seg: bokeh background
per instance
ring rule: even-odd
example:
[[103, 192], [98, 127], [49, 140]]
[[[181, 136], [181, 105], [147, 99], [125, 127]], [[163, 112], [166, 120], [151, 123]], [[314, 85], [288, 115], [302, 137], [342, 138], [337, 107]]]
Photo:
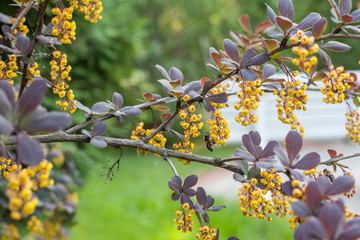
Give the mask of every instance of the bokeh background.
[[[69, 62], [73, 67], [71, 74], [73, 81], [69, 84], [74, 91], [77, 100], [90, 107], [97, 101], [110, 100], [114, 90], [122, 94], [126, 105], [138, 104], [142, 92], [151, 92], [165, 94], [157, 80], [163, 78], [154, 65], [159, 64], [168, 69], [172, 66], [179, 68], [184, 74], [185, 82], [200, 79], [205, 76], [211, 77], [217, 74], [206, 66], [210, 61], [208, 50], [211, 46], [221, 50], [223, 38], [230, 38], [230, 31], [242, 32], [237, 19], [244, 14], [250, 14], [253, 28], [260, 22], [267, 20], [265, 3], [276, 9], [277, 0], [262, 1], [258, 0], [198, 0], [194, 1], [146, 0], [103, 0], [103, 19], [95, 25], [83, 20], [81, 14], [73, 14], [77, 24], [77, 39], [71, 46], [60, 46], [58, 49], [67, 53]], [[180, 206], [170, 199], [171, 190], [166, 186], [173, 173], [165, 162], [159, 158], [138, 156], [137, 151], [124, 149], [119, 168], [112, 181], [105, 184], [105, 178], [101, 176], [109, 165], [119, 157], [119, 150], [108, 148], [102, 150], [85, 144], [62, 144], [68, 158], [75, 161], [84, 179], [84, 185], [79, 191], [80, 201], [78, 215], [78, 224], [71, 230], [70, 240], [101, 239], [194, 239], [195, 232], [186, 234], [179, 233], [173, 220]], [[226, 209], [210, 215], [212, 225], [221, 229], [220, 240], [235, 234], [242, 239], [291, 239], [292, 234], [286, 221], [275, 218], [271, 223], [245, 218], [238, 209], [236, 198], [236, 182], [230, 182], [235, 185], [235, 191], [215, 197], [215, 205], [227, 205]], [[330, 16], [330, 6], [328, 1], [301, 0], [293, 2], [295, 9], [295, 22], [301, 21], [308, 13], [315, 11], [326, 17]], [[208, 173], [212, 171], [210, 167], [194, 163], [187, 167], [176, 163], [181, 177], [196, 173], [204, 184], [210, 188], [214, 185]], [[130, 137], [131, 123], [120, 124], [115, 121], [109, 121], [109, 131], [106, 136]], [[331, 54], [334, 65], [344, 65], [346, 69], [358, 69], [358, 60], [354, 58], [344, 57], [346, 53]], [[239, 143], [224, 148], [217, 148], [211, 156], [219, 157], [230, 156]], [[151, 128], [151, 115], [143, 114], [135, 120], [144, 122]], [[10, 1], [0, 1], [1, 11], [10, 13], [14, 10], [6, 6]], [[85, 120], [81, 110], [74, 114], [75, 124]], [[203, 143], [198, 142], [199, 154], [208, 154], [204, 148]], [[46, 101], [47, 108], [54, 108], [54, 99]], [[359, 56], [360, 48], [353, 48], [352, 56]], [[334, 27], [328, 22], [327, 31]], [[360, 43], [352, 41], [351, 45]], [[42, 56], [46, 62], [46, 56]]]

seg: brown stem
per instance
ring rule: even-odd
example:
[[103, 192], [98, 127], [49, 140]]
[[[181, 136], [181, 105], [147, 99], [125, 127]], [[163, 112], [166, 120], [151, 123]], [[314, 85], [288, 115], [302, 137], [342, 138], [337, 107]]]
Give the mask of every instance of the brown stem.
[[357, 153], [353, 154], [345, 156], [333, 158], [330, 159], [325, 161], [323, 161], [319, 164], [326, 165], [331, 165], [332, 163], [336, 163], [336, 162], [351, 158], [360, 157], [360, 153]]
[[26, 6], [20, 13], [17, 17], [15, 21], [11, 27], [11, 33], [13, 33], [16, 28], [17, 28], [20, 23], [22, 19], [30, 10], [34, 5], [35, 3], [36, 2], [32, 1], [30, 2], [29, 2]]
[[[50, 1], [51, 0], [45, 0], [39, 7], [39, 12], [36, 30], [34, 33], [35, 43], [34, 45], [26, 57], [29, 59], [30, 59], [36, 46], [38, 42], [38, 41], [36, 38], [37, 35], [42, 32], [41, 31], [44, 23], [44, 15], [47, 7]], [[22, 94], [26, 86], [28, 81], [27, 76], [27, 72], [29, 63], [24, 63], [24, 66], [22, 75], [21, 84], [18, 97], [20, 97]]]
[[172, 170], [175, 176], [179, 176], [179, 175], [174, 165], [170, 159], [171, 158], [169, 158], [165, 156], [163, 156], [163, 158], [170, 166], [170, 167]]

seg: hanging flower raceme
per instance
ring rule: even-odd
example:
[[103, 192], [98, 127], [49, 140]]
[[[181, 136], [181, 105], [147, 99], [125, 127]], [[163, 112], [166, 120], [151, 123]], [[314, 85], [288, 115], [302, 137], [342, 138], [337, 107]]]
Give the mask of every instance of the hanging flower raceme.
[[10, 55], [6, 61], [4, 61], [0, 59], [0, 79], [4, 80], [12, 84], [12, 85], [14, 84], [14, 80], [13, 79], [18, 76], [17, 75], [16, 71], [18, 70], [17, 59], [16, 55], [12, 54], [13, 55]]
[[216, 119], [209, 119], [206, 123], [210, 125], [209, 135], [210, 133], [210, 138], [213, 144], [217, 144], [220, 145], [225, 146], [225, 141], [230, 138], [230, 133], [229, 126], [226, 120], [220, 111], [215, 111], [213, 117]]
[[76, 39], [75, 35], [76, 35], [75, 29], [76, 31], [76, 22], [74, 21], [70, 21], [72, 18], [72, 14], [74, 10], [72, 6], [68, 8], [60, 8], [56, 7], [52, 9], [52, 13], [56, 16], [52, 18], [51, 22], [54, 26], [52, 31], [52, 35], [58, 38], [59, 41], [63, 44], [70, 44]]

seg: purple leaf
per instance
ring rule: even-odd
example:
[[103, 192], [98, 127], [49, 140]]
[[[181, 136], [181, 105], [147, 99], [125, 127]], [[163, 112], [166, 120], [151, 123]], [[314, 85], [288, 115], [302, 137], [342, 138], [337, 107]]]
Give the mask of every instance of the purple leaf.
[[222, 92], [217, 94], [211, 95], [210, 96], [206, 98], [211, 102], [215, 103], [220, 104], [226, 103], [228, 100], [227, 94], [224, 92]]
[[298, 132], [294, 131], [290, 131], [287, 135], [285, 140], [285, 144], [289, 161], [291, 166], [293, 161], [300, 151], [302, 147], [302, 138], [300, 134]]
[[107, 127], [106, 123], [105, 123], [101, 121], [100, 121], [96, 123], [95, 123], [93, 127], [92, 132], [93, 136], [98, 136], [102, 135], [106, 132], [107, 128]]
[[293, 19], [294, 13], [294, 8], [291, 0], [279, 0], [278, 3], [278, 8], [281, 16], [283, 16], [291, 20]]
[[0, 134], [8, 134], [12, 133], [12, 132], [14, 129], [12, 123], [7, 120], [7, 119], [0, 115]]
[[329, 56], [320, 48], [319, 47], [318, 52], [323, 61], [326, 65], [329, 71], [331, 69], [332, 63], [332, 62]]
[[301, 218], [305, 218], [309, 216], [311, 213], [309, 209], [304, 202], [300, 201], [299, 201], [292, 203], [292, 209], [297, 216]]
[[358, 9], [354, 11], [351, 13], [351, 15], [353, 18], [353, 22], [357, 22], [360, 21], [360, 9]]
[[321, 16], [319, 13], [312, 12], [306, 16], [297, 26], [296, 28], [301, 30], [305, 30], [312, 27], [315, 22], [322, 17]]
[[236, 44], [229, 39], [224, 39], [223, 43], [224, 47], [224, 49], [226, 53], [233, 61], [238, 62], [240, 57], [238, 48], [237, 44]]
[[265, 79], [266, 79], [275, 74], [276, 70], [276, 67], [273, 65], [269, 64], [265, 64], [263, 70], [262, 69], [263, 73], [262, 80]]
[[11, 105], [14, 105], [14, 101], [15, 97], [13, 88], [11, 84], [9, 82], [5, 81], [0, 81], [0, 90], [4, 90], [3, 91], [7, 97], [8, 100]]
[[11, 113], [12, 107], [5, 92], [0, 88], [0, 117], [1, 115], [5, 117], [10, 117]]
[[242, 175], [238, 173], [235, 173], [234, 172], [233, 177], [234, 180], [239, 182], [242, 183], [246, 181], [246, 178]]
[[318, 177], [317, 183], [320, 189], [323, 194], [324, 196], [326, 192], [330, 189], [331, 185], [331, 183], [328, 177], [320, 177], [319, 179]]
[[344, 214], [342, 210], [336, 205], [331, 203], [327, 203], [327, 204], [323, 206], [320, 210], [319, 215], [319, 220], [320, 220], [329, 239], [333, 239], [340, 224], [343, 223]]
[[265, 147], [262, 152], [260, 156], [260, 158], [267, 158], [275, 155], [275, 153], [273, 151], [274, 147], [279, 146], [279, 143], [275, 141], [270, 141]]
[[205, 191], [202, 187], [198, 187], [196, 193], [196, 197], [197, 201], [200, 205], [204, 206], [206, 202], [206, 193]]
[[351, 228], [346, 230], [340, 234], [337, 238], [337, 239], [342, 240], [356, 240], [360, 238], [360, 228], [358, 227], [354, 228]]
[[293, 166], [295, 169], [308, 170], [312, 169], [318, 166], [320, 162], [320, 156], [319, 154], [315, 152], [312, 152], [307, 154], [301, 159]]
[[257, 74], [250, 70], [246, 69], [241, 69], [239, 73], [240, 73], [241, 78], [245, 81], [252, 81], [250, 82], [257, 80], [258, 77]]
[[244, 134], [242, 137], [242, 142], [245, 147], [249, 153], [252, 153], [250, 154], [254, 155], [256, 154], [255, 150], [255, 146], [254, 146], [252, 141], [251, 140], [250, 136], [248, 134]]
[[55, 37], [52, 37], [40, 35], [35, 38], [42, 44], [52, 44], [50, 45], [55, 44], [59, 45], [63, 44]]
[[174, 201], [180, 200], [179, 199], [181, 195], [179, 192], [174, 192], [173, 194], [172, 192], [171, 199]]
[[336, 195], [348, 192], [349, 191], [353, 188], [355, 181], [352, 177], [348, 176], [341, 176], [337, 178], [336, 178], [334, 182], [332, 183], [331, 188], [328, 189], [325, 194], [329, 196]]
[[288, 181], [284, 183], [281, 186], [282, 191], [288, 196], [292, 197], [294, 195], [292, 194], [293, 188], [291, 182], [292, 181]]
[[117, 108], [118, 109], [120, 109], [122, 107], [123, 103], [123, 98], [121, 94], [116, 92], [115, 91], [112, 97], [112, 101]]
[[[180, 177], [178, 176], [174, 176], [171, 178], [173, 183], [176, 184], [177, 188], [176, 186], [177, 190], [175, 191], [180, 191], [182, 187], [182, 181]], [[170, 182], [169, 183], [170, 185]]]
[[176, 81], [180, 79], [182, 82], [183, 78], [183, 75], [181, 71], [177, 68], [175, 67], [171, 67], [170, 72], [170, 76], [172, 81]]
[[349, 14], [351, 10], [352, 6], [351, 0], [340, 0], [339, 2], [339, 6], [340, 14], [341, 16], [347, 14]]
[[195, 81], [191, 82], [187, 84], [186, 84], [185, 88], [186, 86], [185, 92], [184, 90], [184, 94], [187, 94], [192, 91], [197, 92], [201, 89], [201, 81]]
[[31, 139], [26, 133], [22, 132], [18, 134], [17, 133], [17, 138], [18, 146], [17, 144], [18, 149], [19, 157], [24, 164], [31, 166], [35, 166], [37, 165], [44, 159], [43, 152], [41, 145], [37, 142]]
[[183, 193], [184, 194], [189, 197], [195, 196], [196, 192], [194, 189], [189, 188], [187, 189], [186, 189], [182, 191]]
[[311, 182], [307, 185], [306, 190], [307, 202], [306, 202], [310, 210], [315, 210], [316, 208], [320, 203], [322, 199], [322, 194], [318, 185], [315, 182]]
[[27, 50], [30, 45], [30, 39], [24, 35], [22, 34], [18, 36], [16, 40], [16, 43], [19, 50], [23, 55], [26, 55], [27, 54]]
[[332, 51], [340, 52], [344, 52], [349, 51], [351, 47], [348, 45], [340, 42], [334, 41], [330, 41], [326, 43], [320, 46], [320, 47], [324, 49], [328, 49]]
[[82, 133], [86, 135], [91, 138], [93, 137], [92, 133], [86, 130], [87, 129], [82, 129], [81, 132]]
[[93, 145], [100, 148], [104, 148], [108, 145], [107, 144], [103, 137], [97, 136], [93, 138], [92, 138], [90, 142]]
[[287, 158], [286, 157], [284, 153], [280, 147], [279, 145], [273, 148], [273, 151], [277, 156], [283, 166], [287, 167], [291, 166], [290, 165]]
[[250, 131], [249, 134], [251, 140], [254, 145], [259, 146], [261, 142], [261, 138], [260, 134], [256, 131]]
[[87, 113], [90, 114], [91, 112], [91, 110], [87, 107], [82, 104], [78, 101], [76, 101], [76, 104], [75, 104], [78, 109], [82, 110]]
[[208, 211], [217, 212], [227, 207], [224, 205], [220, 205], [222, 206], [215, 206], [208, 210]]
[[169, 81], [168, 81], [164, 79], [160, 79], [162, 80], [158, 80], [162, 85], [164, 89], [168, 94], [170, 90], [173, 90], [173, 88], [170, 84]]
[[275, 30], [269, 30], [267, 33], [268, 36], [275, 39], [281, 39], [283, 38], [283, 34], [282, 34], [279, 32]]
[[267, 7], [267, 14], [270, 21], [280, 30], [275, 19], [276, 15], [277, 16], [271, 7], [265, 3]]
[[313, 24], [312, 32], [312, 36], [313, 35], [315, 39], [317, 39], [321, 36], [325, 29], [327, 24], [327, 22], [326, 18], [322, 17]]
[[352, 23], [353, 21], [353, 17], [350, 15], [344, 14], [346, 15], [342, 15], [341, 17], [341, 21], [344, 23]]
[[191, 175], [187, 177], [186, 177], [184, 181], [184, 183], [182, 189], [184, 190], [194, 186], [194, 184], [195, 186], [198, 180], [198, 177], [195, 175]]
[[22, 117], [23, 117], [34, 111], [41, 103], [46, 90], [47, 90], [47, 85], [45, 81], [40, 80], [36, 80], [26, 89], [16, 103], [16, 107], [15, 108], [16, 112], [19, 112]]
[[295, 178], [294, 179], [301, 181], [303, 181], [307, 180], [304, 174], [300, 172], [293, 169], [290, 169], [290, 171], [291, 175]]
[[142, 112], [143, 111], [139, 109], [134, 107], [128, 106], [129, 107], [125, 107], [121, 109], [121, 111], [124, 115], [128, 116], [133, 117], [140, 115]]
[[171, 80], [167, 72], [162, 66], [158, 65], [156, 65], [156, 67], [161, 73], [164, 77], [170, 81]]
[[23, 127], [24, 131], [39, 132], [55, 132], [59, 130], [63, 129], [71, 124], [71, 119], [67, 114], [59, 112], [50, 112], [50, 113], [40, 116], [39, 115], [35, 118], [26, 123]]
[[[248, 162], [245, 160], [235, 160], [235, 162], [240, 168], [244, 173], [246, 175], [248, 174], [249, 170]], [[236, 151], [239, 150], [238, 148]]]
[[199, 203], [196, 203], [194, 207], [195, 212], [202, 214], [205, 214], [206, 213]]
[[214, 198], [210, 197], [212, 196], [207, 195], [206, 197], [206, 201], [204, 205], [204, 209], [208, 209], [212, 207], [214, 204]]
[[246, 152], [240, 149], [236, 149], [234, 154], [232, 156], [236, 157], [240, 157], [242, 159], [246, 161], [254, 161], [256, 160], [254, 156], [250, 155]]
[[261, 65], [270, 60], [270, 57], [268, 53], [262, 53], [250, 59], [246, 63], [244, 66], [244, 67], [253, 66], [257, 66]]
[[107, 113], [108, 113], [108, 112], [110, 108], [110, 107], [109, 103], [105, 102], [98, 102], [94, 104], [91, 109], [91, 113], [95, 115], [103, 115]]
[[256, 52], [254, 50], [250, 49], [248, 49], [248, 51], [247, 49], [241, 58], [240, 62], [240, 66], [242, 67], [251, 59], [256, 56]]

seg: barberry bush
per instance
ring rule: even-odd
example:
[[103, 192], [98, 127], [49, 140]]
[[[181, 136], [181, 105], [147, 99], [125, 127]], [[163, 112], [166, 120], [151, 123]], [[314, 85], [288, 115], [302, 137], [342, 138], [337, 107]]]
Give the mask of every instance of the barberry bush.
[[[83, 14], [85, 20], [94, 23], [102, 19], [102, 2], [98, 0], [16, 0], [12, 3], [19, 9], [15, 16], [0, 14], [1, 27], [0, 46], [0, 165], [1, 176], [0, 213], [0, 239], [20, 239], [30, 236], [40, 239], [66, 239], [69, 227], [74, 221], [78, 199], [73, 185], [79, 182], [75, 167], [62, 151], [58, 142], [89, 143], [98, 148], [112, 147], [119, 150], [121, 156], [109, 166], [105, 175], [106, 181], [111, 180], [122, 158], [122, 148], [132, 148], [142, 155], [152, 154], [166, 161], [175, 175], [168, 181], [170, 199], [179, 203], [178, 209], [174, 209], [174, 229], [193, 235], [197, 239], [220, 239], [221, 230], [212, 225], [209, 212], [220, 212], [226, 206], [217, 206], [214, 199], [200, 186], [194, 189], [198, 179], [197, 175], [180, 176], [171, 159], [177, 159], [185, 165], [196, 162], [226, 169], [233, 172], [233, 177], [240, 185], [238, 193], [239, 215], [271, 221], [274, 217], [287, 218], [290, 228], [294, 230], [294, 239], [328, 239], [347, 240], [360, 238], [360, 221], [357, 213], [350, 212], [340, 196], [353, 197], [355, 193], [355, 183], [353, 175], [341, 161], [360, 154], [345, 156], [329, 149], [329, 159], [322, 159], [318, 153], [312, 152], [299, 156], [303, 143], [306, 139], [306, 131], [295, 113], [307, 110], [308, 92], [313, 91], [323, 95], [324, 104], [346, 104], [347, 108], [345, 127], [348, 139], [360, 143], [359, 83], [355, 74], [345, 70], [343, 66], [334, 66], [326, 51], [347, 52], [352, 48], [341, 39], [360, 40], [360, 9], [352, 11], [352, 0], [329, 1], [329, 16], [324, 17], [313, 11], [298, 23], [293, 22], [294, 10], [291, 0], [278, 0], [276, 13], [270, 6], [265, 5], [268, 19], [251, 29], [249, 15], [240, 16], [239, 22], [243, 29], [242, 33], [231, 32], [232, 40], [224, 39], [222, 51], [210, 48], [211, 65], [216, 77], [204, 77], [199, 80], [189, 81], [178, 68], [172, 67], [168, 70], [159, 65], [155, 65], [162, 77], [158, 82], [164, 92], [152, 93], [142, 93], [142, 103], [126, 107], [120, 88], [113, 93], [111, 100], [97, 102], [88, 107], [76, 100], [76, 92], [70, 89], [72, 79], [71, 68], [66, 53], [60, 51], [59, 45], [66, 45], [76, 41], [76, 22], [72, 20], [73, 14]], [[242, 136], [242, 143], [232, 156], [217, 158], [193, 154], [199, 139], [203, 139], [208, 150], [213, 152], [216, 145], [219, 152], [231, 135], [227, 119], [222, 115], [222, 109], [233, 107], [234, 119], [241, 127], [257, 123], [256, 111], [264, 94], [272, 94], [276, 100], [276, 109], [279, 121], [290, 126], [284, 148], [275, 140], [261, 145], [260, 133], [252, 131]], [[116, 118], [120, 123], [130, 122], [134, 128], [128, 130], [128, 138], [115, 138], [105, 121]], [[58, 98], [55, 102], [60, 112], [48, 112], [41, 104], [49, 88]], [[71, 126], [74, 111], [84, 111], [84, 122]], [[153, 117], [152, 125], [139, 122], [137, 116], [149, 111]], [[49, 63], [39, 62], [33, 55], [38, 52], [44, 52], [50, 56]], [[33, 10], [37, 13], [37, 22], [27, 23], [26, 18]], [[274, 78], [277, 69], [285, 74], [285, 78]], [[234, 106], [229, 106], [228, 100], [232, 97], [237, 99]], [[334, 171], [341, 171], [343, 176], [335, 177]], [[194, 230], [194, 221], [199, 222], [200, 228]], [[39, 71], [44, 68], [48, 69], [46, 75]], [[241, 236], [223, 237], [234, 240]], [[305, 78], [298, 77], [299, 72], [304, 73]], [[51, 12], [52, 16], [47, 18], [45, 12]]]

